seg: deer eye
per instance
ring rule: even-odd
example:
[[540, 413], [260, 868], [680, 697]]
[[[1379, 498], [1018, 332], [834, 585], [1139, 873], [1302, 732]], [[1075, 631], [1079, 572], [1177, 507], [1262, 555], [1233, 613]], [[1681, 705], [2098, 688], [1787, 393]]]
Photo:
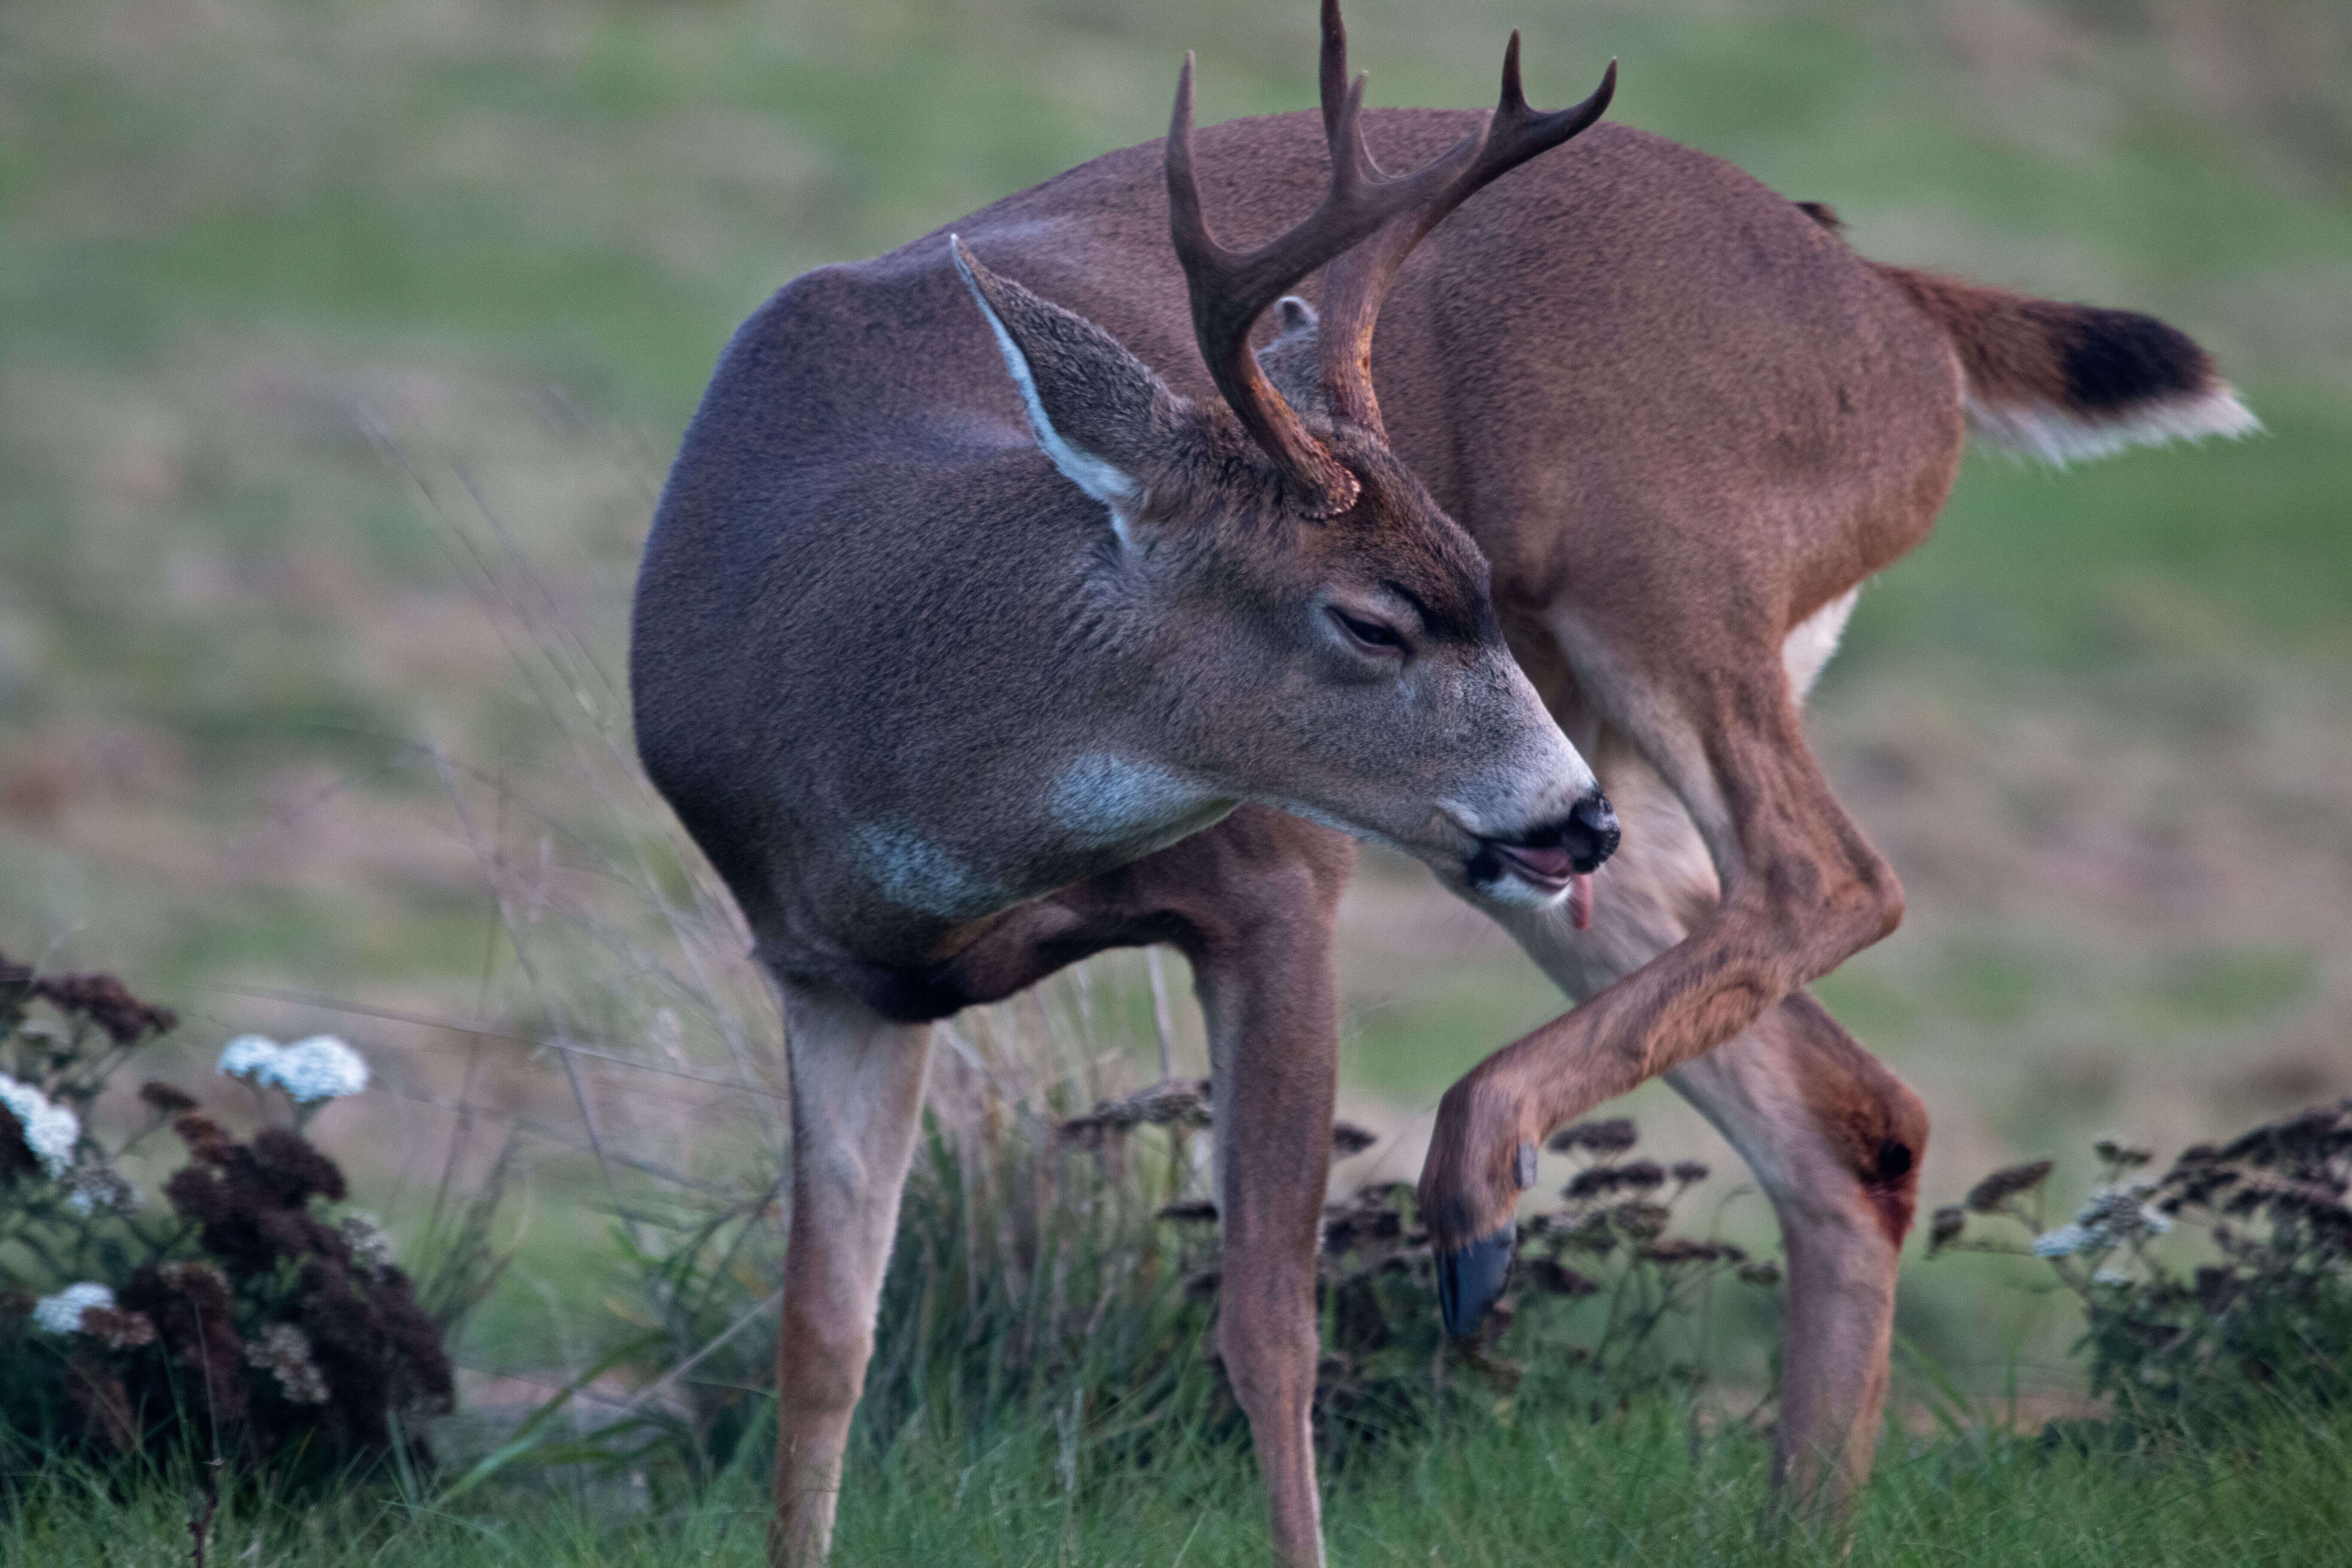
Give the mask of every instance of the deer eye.
[[1369, 651], [1402, 653], [1407, 648], [1402, 636], [1389, 626], [1355, 616], [1334, 607], [1328, 613], [1350, 639]]

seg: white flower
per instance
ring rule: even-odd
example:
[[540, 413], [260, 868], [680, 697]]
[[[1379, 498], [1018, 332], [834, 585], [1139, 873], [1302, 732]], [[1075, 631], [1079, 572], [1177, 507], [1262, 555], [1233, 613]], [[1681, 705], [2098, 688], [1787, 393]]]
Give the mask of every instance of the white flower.
[[2132, 1277], [2125, 1270], [2111, 1267], [2097, 1269], [2091, 1278], [2091, 1283], [2095, 1286], [2111, 1287], [2128, 1287], [2134, 1283]]
[[0, 1101], [18, 1122], [26, 1147], [41, 1161], [49, 1178], [61, 1176], [69, 1166], [80, 1131], [78, 1118], [70, 1109], [53, 1104], [40, 1089], [0, 1073]]
[[113, 1310], [117, 1299], [110, 1288], [97, 1282], [82, 1282], [70, 1285], [56, 1294], [38, 1300], [32, 1313], [37, 1325], [53, 1333], [63, 1335], [81, 1331], [83, 1313], [93, 1308]]
[[281, 1047], [268, 1037], [256, 1034], [248, 1034], [231, 1040], [223, 1049], [216, 1066], [216, 1071], [222, 1075], [247, 1078], [258, 1083], [263, 1073], [278, 1057]]
[[2080, 1224], [2071, 1223], [2035, 1237], [2031, 1246], [2034, 1256], [2046, 1258], [2063, 1258], [2090, 1249], [2096, 1245], [2096, 1238]]
[[333, 1036], [318, 1035], [282, 1047], [256, 1075], [256, 1083], [275, 1084], [299, 1104], [358, 1094], [367, 1087], [371, 1075], [366, 1062], [351, 1046]]

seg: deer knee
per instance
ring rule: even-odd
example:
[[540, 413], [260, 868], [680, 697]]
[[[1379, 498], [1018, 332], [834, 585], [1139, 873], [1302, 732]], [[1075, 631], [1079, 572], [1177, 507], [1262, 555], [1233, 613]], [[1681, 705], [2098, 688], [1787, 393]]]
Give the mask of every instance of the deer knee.
[[1234, 1312], [1229, 1305], [1221, 1314], [1218, 1339], [1219, 1353], [1238, 1404], [1255, 1417], [1307, 1402], [1313, 1394], [1319, 1346], [1311, 1308], [1298, 1312]]
[[840, 1413], [853, 1408], [859, 1399], [873, 1345], [871, 1326], [828, 1324], [813, 1316], [787, 1310], [779, 1352], [779, 1400], [788, 1410], [809, 1413]]

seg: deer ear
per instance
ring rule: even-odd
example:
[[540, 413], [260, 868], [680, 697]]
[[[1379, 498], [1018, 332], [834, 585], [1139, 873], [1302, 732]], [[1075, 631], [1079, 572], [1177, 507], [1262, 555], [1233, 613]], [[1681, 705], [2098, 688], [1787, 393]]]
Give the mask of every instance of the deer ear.
[[950, 242], [957, 269], [981, 307], [1023, 401], [1038, 443], [1060, 472], [1093, 499], [1108, 506], [1121, 532], [1147, 493], [1145, 475], [1160, 466], [1181, 434], [1188, 407], [1154, 373], [1095, 324], [986, 269], [952, 235]]
[[1277, 336], [1256, 353], [1256, 358], [1270, 384], [1298, 412], [1322, 415], [1326, 409], [1319, 379], [1319, 317], [1312, 306], [1297, 295], [1285, 295], [1276, 304]]

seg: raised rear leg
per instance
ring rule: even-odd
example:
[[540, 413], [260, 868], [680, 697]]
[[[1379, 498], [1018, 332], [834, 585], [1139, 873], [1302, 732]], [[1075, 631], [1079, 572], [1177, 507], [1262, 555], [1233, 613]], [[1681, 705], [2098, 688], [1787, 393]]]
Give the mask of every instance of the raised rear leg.
[[1109, 947], [1163, 941], [1179, 946], [1193, 964], [1213, 1062], [1217, 1198], [1222, 1229], [1222, 1286], [1217, 1345], [1236, 1397], [1246, 1415], [1268, 1496], [1271, 1541], [1281, 1562], [1311, 1568], [1323, 1563], [1310, 1416], [1318, 1348], [1314, 1294], [1318, 1228], [1328, 1181], [1337, 1067], [1337, 1007], [1332, 942], [1334, 910], [1355, 857], [1350, 840], [1264, 807], [1243, 807], [1223, 824], [1127, 868], [1014, 910], [950, 965], [959, 991], [975, 1002], [1007, 994], [1072, 961]]
[[[1665, 1076], [1739, 1151], [1770, 1197], [1782, 1231], [1790, 1268], [1780, 1418], [1775, 1430], [1775, 1481], [1817, 1516], [1838, 1517], [1870, 1469], [1885, 1389], [1899, 1246], [1911, 1217], [1916, 1173], [1928, 1128], [1919, 1100], [1803, 992], [1785, 995], [1727, 1043], [1670, 1068]], [[1505, 911], [1502, 922], [1572, 998], [1590, 998], [1685, 940], [1717, 903], [1717, 885], [1706, 848], [1677, 799], [1623, 743], [1604, 738], [1593, 758], [1623, 826], [1622, 847], [1597, 879], [1591, 929], [1577, 932], [1563, 911]]]
[[777, 981], [786, 1023], [793, 1107], [793, 1179], [778, 1369], [778, 1436], [770, 1559], [780, 1568], [812, 1568], [826, 1555], [835, 1512], [843, 1453], [872, 1348], [878, 1299], [917, 1131], [928, 1057], [929, 1026], [888, 1023], [848, 994], [782, 977]]

